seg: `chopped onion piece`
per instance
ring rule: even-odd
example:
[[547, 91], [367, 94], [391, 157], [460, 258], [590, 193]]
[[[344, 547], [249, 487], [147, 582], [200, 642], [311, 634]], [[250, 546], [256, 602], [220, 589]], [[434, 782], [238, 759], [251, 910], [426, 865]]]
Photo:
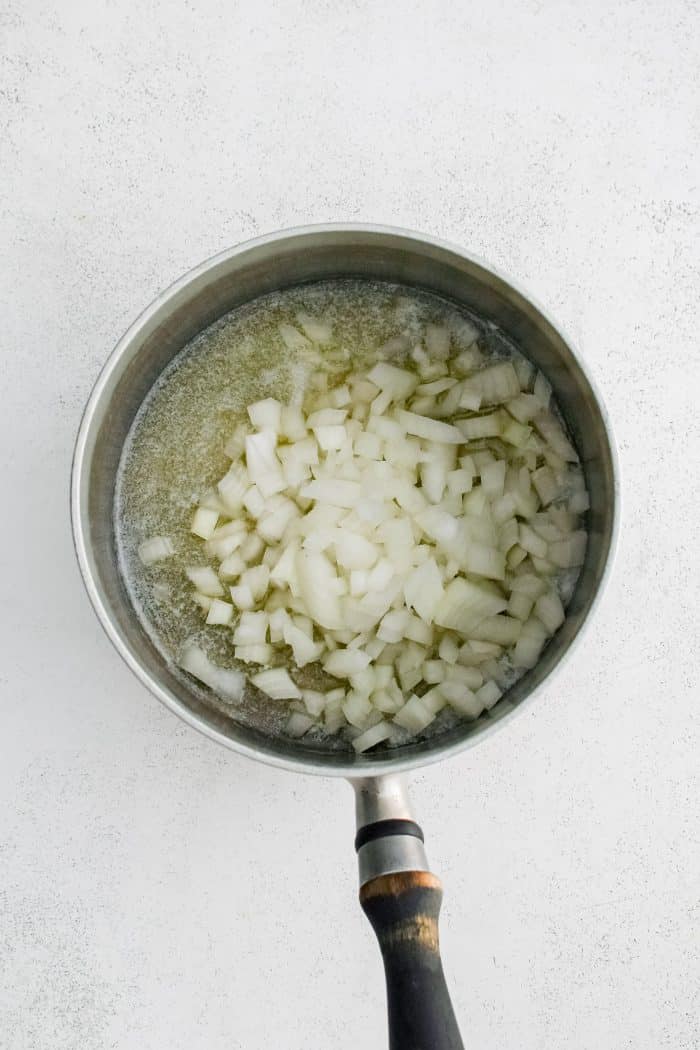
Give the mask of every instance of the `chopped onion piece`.
[[587, 543], [586, 531], [580, 530], [572, 533], [567, 539], [550, 543], [548, 549], [548, 557], [553, 564], [561, 568], [568, 568], [582, 565], [584, 561]]
[[439, 604], [444, 600], [445, 592], [443, 587], [441, 574], [434, 559], [430, 558], [414, 570], [407, 579], [404, 585], [404, 594], [407, 605], [414, 609], [421, 619], [429, 623], [433, 620]]
[[447, 483], [448, 491], [453, 495], [462, 495], [471, 491], [473, 483], [474, 472], [464, 468], [459, 469], [448, 472], [447, 477]]
[[206, 542], [205, 549], [207, 554], [222, 561], [242, 546], [246, 538], [245, 523], [234, 523], [240, 527], [235, 530], [228, 530], [228, 526], [216, 529], [211, 539]]
[[549, 407], [552, 389], [550, 384], [541, 372], [538, 372], [535, 381], [533, 391], [533, 395], [542, 407], [546, 409]]
[[545, 558], [547, 555], [547, 543], [539, 536], [526, 523], [521, 523], [519, 529], [519, 544], [524, 550], [538, 558]]
[[269, 624], [269, 618], [265, 612], [247, 612], [242, 612], [238, 625], [233, 633], [233, 642], [237, 645], [255, 645], [265, 643]]
[[419, 733], [429, 725], [435, 718], [435, 713], [429, 711], [423, 703], [421, 698], [413, 694], [402, 708], [394, 717], [393, 721], [398, 725], [408, 730], [413, 733]]
[[239, 581], [240, 585], [249, 587], [253, 598], [257, 601], [261, 601], [264, 597], [267, 591], [270, 578], [270, 569], [265, 565], [260, 565], [247, 569], [242, 573]]
[[342, 727], [346, 725], [346, 720], [343, 711], [344, 696], [337, 700], [331, 701], [328, 693], [325, 708], [323, 716], [324, 720], [324, 728], [327, 733], [337, 733]]
[[529, 422], [541, 409], [542, 405], [539, 399], [532, 394], [522, 393], [507, 403], [506, 407], [509, 413], [519, 422], [524, 424]]
[[449, 664], [454, 664], [458, 661], [459, 647], [455, 639], [448, 635], [444, 635], [439, 646], [438, 652], [441, 659]]
[[338, 536], [334, 543], [337, 564], [348, 570], [364, 570], [369, 569], [376, 563], [379, 553], [377, 547], [362, 536], [345, 530], [338, 530]]
[[[505, 442], [519, 449], [522, 449], [529, 444], [532, 432], [531, 428], [517, 422], [506, 420], [505, 424], [502, 430], [501, 439]], [[526, 457], [526, 463], [529, 468], [535, 467], [537, 456], [533, 453], [527, 453]]]
[[211, 602], [206, 620], [207, 624], [224, 625], [230, 623], [233, 613], [233, 606], [229, 603], [215, 597]]
[[286, 727], [286, 731], [288, 735], [295, 738], [299, 738], [305, 734], [315, 723], [315, 719], [301, 712], [293, 712], [289, 718]]
[[488, 499], [491, 501], [503, 495], [506, 470], [506, 464], [504, 460], [492, 462], [484, 466], [481, 470], [480, 474], [482, 487]]
[[289, 614], [285, 608], [277, 608], [271, 612], [266, 607], [269, 614], [269, 635], [271, 643], [278, 643], [284, 641], [285, 630], [287, 626], [294, 624]]
[[219, 512], [214, 510], [203, 507], [199, 507], [196, 511], [193, 519], [190, 531], [195, 535], [207, 540], [211, 538], [218, 522]]
[[280, 415], [279, 430], [280, 435], [290, 441], [299, 443], [306, 438], [307, 431], [302, 411], [297, 405], [287, 405], [282, 407]]
[[446, 668], [445, 663], [441, 660], [427, 660], [423, 666], [423, 672], [422, 676], [424, 681], [429, 684], [437, 684], [443, 681], [446, 676]]
[[398, 410], [397, 415], [398, 422], [405, 428], [406, 433], [441, 444], [461, 444], [464, 440], [461, 430], [455, 426], [404, 410]]
[[204, 567], [192, 567], [186, 570], [186, 574], [188, 578], [201, 593], [211, 597], [222, 597], [224, 594], [224, 589], [215, 571], [210, 566]]
[[425, 336], [425, 342], [428, 353], [430, 357], [436, 360], [445, 360], [449, 357], [451, 336], [448, 328], [444, 326], [433, 324], [426, 325]]
[[211, 662], [204, 651], [195, 645], [189, 644], [182, 651], [179, 662], [181, 668], [201, 681], [214, 691], [219, 696], [230, 701], [237, 702], [241, 698], [245, 682], [245, 676], [238, 670], [221, 668]]
[[524, 593], [517, 591], [512, 591], [511, 593], [506, 611], [512, 616], [522, 621], [528, 620], [533, 608], [533, 599]]
[[568, 505], [568, 509], [570, 513], [576, 515], [584, 513], [590, 508], [590, 500], [587, 491], [584, 489], [573, 494], [569, 500]]
[[273, 699], [279, 700], [286, 699], [302, 699], [302, 694], [291, 678], [287, 670], [282, 668], [273, 668], [258, 673], [251, 678], [251, 683]]
[[470, 688], [460, 682], [454, 681], [446, 681], [441, 684], [441, 693], [453, 708], [471, 720], [477, 717], [484, 708]]
[[325, 345], [331, 342], [333, 335], [333, 327], [331, 321], [313, 317], [303, 312], [297, 313], [297, 319], [308, 339], [320, 345]]
[[356, 649], [337, 649], [322, 660], [323, 667], [326, 672], [336, 677], [347, 678], [368, 667], [370, 659], [366, 653]]
[[326, 694], [315, 690], [301, 689], [302, 695], [305, 706], [308, 712], [313, 718], [317, 718], [322, 715], [326, 705]]
[[312, 413], [306, 418], [305, 426], [309, 429], [313, 430], [323, 426], [338, 426], [344, 424], [347, 417], [347, 409], [333, 408], [324, 408]]
[[231, 437], [226, 443], [224, 447], [225, 454], [232, 460], [238, 460], [243, 453], [245, 446], [245, 437], [249, 431], [245, 423], [240, 422], [236, 427]]
[[233, 604], [240, 610], [253, 610], [255, 602], [252, 592], [249, 586], [246, 585], [230, 586], [230, 593]]
[[470, 689], [477, 689], [482, 685], [484, 680], [481, 671], [475, 667], [471, 666], [466, 666], [460, 663], [456, 664], [447, 664], [446, 671], [445, 681], [452, 683], [458, 682]]
[[466, 571], [474, 575], [502, 581], [505, 577], [505, 558], [501, 551], [473, 542], [468, 545], [464, 553], [463, 562]]
[[349, 441], [348, 434], [345, 426], [341, 425], [320, 425], [313, 430], [317, 441], [320, 448], [325, 451], [342, 449]]
[[263, 513], [258, 520], [257, 531], [260, 536], [269, 543], [275, 543], [282, 539], [290, 523], [294, 518], [299, 516], [299, 509], [292, 500], [284, 498], [273, 510]]
[[247, 490], [243, 499], [243, 505], [250, 515], [256, 519], [262, 514], [265, 509], [266, 505], [265, 499], [260, 490], [254, 485]]
[[409, 622], [410, 614], [406, 609], [389, 611], [381, 620], [377, 633], [377, 638], [386, 642], [400, 642], [405, 636], [405, 632]]
[[237, 645], [234, 649], [234, 654], [236, 658], [242, 662], [266, 665], [270, 663], [273, 654], [273, 650], [272, 646], [266, 643], [259, 643], [247, 645]]
[[298, 581], [299, 595], [310, 617], [322, 627], [332, 630], [341, 630], [343, 626], [339, 598], [333, 585], [337, 578], [330, 562], [323, 553], [310, 553], [298, 551], [295, 561], [296, 574]]
[[369, 698], [355, 691], [351, 691], [342, 705], [342, 710], [345, 717], [350, 724], [362, 729], [365, 725], [373, 709]]
[[240, 575], [245, 570], [246, 564], [242, 556], [238, 551], [234, 551], [223, 560], [219, 568], [219, 575], [224, 579], [232, 579]]
[[175, 548], [170, 537], [156, 536], [141, 543], [138, 548], [138, 555], [143, 565], [147, 566], [169, 557], [175, 553]]
[[419, 385], [416, 390], [416, 395], [429, 396], [436, 396], [458, 385], [458, 380], [448, 376]]
[[553, 451], [565, 461], [578, 462], [578, 455], [566, 436], [562, 427], [559, 423], [550, 413], [542, 411], [535, 416], [533, 421], [537, 429]]
[[275, 451], [276, 443], [276, 435], [270, 431], [264, 431], [246, 437], [246, 461], [250, 477], [259, 490], [263, 497], [269, 497], [284, 490], [286, 486], [280, 463]]
[[313, 480], [301, 489], [301, 496], [318, 502], [330, 504], [338, 507], [352, 509], [362, 496], [362, 488], [358, 482], [335, 480]]
[[281, 428], [281, 418], [282, 406], [280, 402], [273, 398], [267, 398], [248, 406], [247, 412], [251, 422], [254, 427], [259, 430], [269, 429], [278, 433]]
[[440, 545], [450, 543], [456, 539], [459, 533], [459, 523], [457, 519], [438, 507], [431, 507], [416, 515], [414, 519], [426, 535]]
[[505, 402], [517, 396], [520, 392], [520, 385], [517, 374], [511, 362], [501, 362], [487, 367], [476, 373], [471, 382], [476, 384], [481, 393], [483, 404], [492, 404]]
[[500, 592], [493, 590], [486, 584], [481, 584], [458, 577], [451, 581], [445, 590], [443, 598], [439, 602], [434, 614], [434, 621], [441, 626], [468, 635], [485, 617], [494, 616], [506, 609], [507, 602]]
[[433, 644], [433, 639], [434, 633], [431, 624], [426, 622], [418, 616], [410, 615], [405, 631], [405, 637], [421, 645], [430, 646]]
[[421, 483], [422, 489], [429, 501], [434, 504], [439, 503], [442, 499], [446, 484], [448, 471], [444, 464], [437, 462], [428, 462], [423, 465], [421, 469]]
[[530, 388], [535, 372], [534, 366], [526, 359], [519, 354], [517, 354], [514, 359], [513, 362], [520, 384], [522, 390], [526, 390]]
[[364, 732], [353, 740], [353, 747], [358, 754], [367, 750], [386, 740], [391, 736], [392, 730], [390, 725], [386, 721], [382, 721]]
[[559, 496], [561, 488], [552, 469], [545, 465], [534, 471], [532, 475], [532, 482], [543, 506], [546, 506]]
[[556, 592], [551, 591], [538, 598], [535, 604], [534, 609], [535, 614], [551, 635], [561, 626], [564, 621], [565, 617], [564, 609], [560, 599]]
[[522, 625], [520, 620], [504, 615], [483, 618], [479, 623], [471, 629], [471, 637], [476, 640], [490, 642], [500, 645], [507, 646], [515, 644], [521, 632]]
[[493, 681], [488, 681], [476, 691], [476, 697], [486, 710], [490, 710], [502, 696], [502, 692], [498, 685]]
[[297, 558], [299, 551], [299, 547], [298, 542], [293, 542], [284, 548], [280, 556], [274, 565], [270, 569], [270, 580], [274, 585], [281, 586], [288, 586], [293, 593], [297, 591], [298, 587], [297, 578]]
[[305, 632], [290, 622], [284, 628], [283, 635], [285, 643], [292, 647], [294, 660], [297, 667], [302, 667], [319, 659], [323, 651], [323, 646], [318, 643], [314, 643]]
[[367, 375], [368, 380], [374, 384], [381, 392], [388, 392], [391, 396], [391, 400], [405, 400], [411, 395], [418, 385], [418, 379], [414, 373], [396, 367], [385, 362], [378, 362]]
[[206, 612], [208, 612], [214, 599], [198, 592], [195, 592], [192, 596], [193, 601]]
[[302, 351], [310, 349], [311, 345], [308, 339], [292, 325], [286, 324], [280, 324], [278, 327], [279, 332], [287, 348], [292, 351]]
[[546, 630], [539, 620], [533, 617], [524, 624], [519, 637], [512, 652], [511, 660], [514, 667], [528, 669], [535, 666], [548, 637]]

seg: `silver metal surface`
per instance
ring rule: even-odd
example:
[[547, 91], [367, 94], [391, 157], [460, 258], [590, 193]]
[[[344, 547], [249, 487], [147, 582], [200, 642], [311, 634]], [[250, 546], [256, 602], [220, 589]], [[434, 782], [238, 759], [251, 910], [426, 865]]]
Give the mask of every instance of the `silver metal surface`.
[[392, 835], [368, 842], [358, 850], [359, 880], [360, 887], [379, 876], [396, 872], [415, 871], [430, 871], [423, 842], [418, 837], [407, 835]]
[[387, 774], [379, 777], [366, 777], [354, 779], [351, 783], [355, 791], [356, 815], [356, 826], [357, 830], [368, 824], [387, 819], [401, 819], [414, 820], [408, 797], [405, 779], [398, 775]]
[[[355, 792], [356, 810], [356, 827], [358, 831], [366, 825], [389, 819], [415, 820], [410, 804], [405, 778], [397, 774], [386, 774], [381, 776], [357, 778], [351, 781]], [[402, 871], [429, 870], [424, 844], [418, 837], [407, 835], [391, 835], [365, 843], [358, 851], [360, 886], [380, 875]]]
[[[385, 227], [328, 225], [289, 230], [256, 239], [218, 255], [183, 277], [149, 306], [118, 343], [96, 383], [82, 419], [74, 455], [71, 504], [75, 548], [87, 591], [104, 629], [122, 657], [151, 692], [190, 725], [240, 753], [291, 770], [356, 778], [401, 771], [440, 760], [480, 741], [529, 702], [581, 635], [608, 572], [617, 529], [619, 503], [616, 458], [608, 420], [593, 385], [563, 334], [532, 299], [479, 260], [450, 245], [419, 235]], [[591, 501], [588, 553], [565, 621], [537, 663], [488, 714], [423, 741], [389, 751], [356, 755], [343, 751], [322, 750], [305, 741], [274, 737], [239, 724], [209, 704], [172, 670], [144, 632], [126, 593], [116, 562], [113, 516], [114, 484], [123, 443], [140, 404], [166, 365], [199, 332], [231, 309], [260, 295], [302, 283], [345, 276], [394, 281], [428, 290], [465, 306], [499, 325], [547, 376], [581, 454]]]

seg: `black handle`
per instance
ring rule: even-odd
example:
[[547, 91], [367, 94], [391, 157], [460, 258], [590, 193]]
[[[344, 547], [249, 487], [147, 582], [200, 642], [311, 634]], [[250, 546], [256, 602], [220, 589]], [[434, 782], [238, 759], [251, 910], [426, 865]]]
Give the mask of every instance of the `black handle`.
[[442, 898], [442, 888], [438, 877], [426, 871], [404, 871], [375, 877], [363, 885], [360, 891], [360, 902], [374, 929], [382, 952], [386, 977], [389, 1023], [389, 1050], [463, 1050], [463, 1045], [447, 988], [439, 952], [438, 919]]

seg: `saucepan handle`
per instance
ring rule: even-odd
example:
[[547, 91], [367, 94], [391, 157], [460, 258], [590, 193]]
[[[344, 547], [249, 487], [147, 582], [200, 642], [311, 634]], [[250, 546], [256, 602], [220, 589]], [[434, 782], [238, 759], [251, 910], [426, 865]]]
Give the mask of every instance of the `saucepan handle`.
[[421, 829], [412, 818], [402, 778], [388, 776], [353, 782], [356, 792], [358, 829], [356, 842], [360, 871], [360, 903], [376, 934], [382, 953], [386, 978], [390, 1050], [464, 1050], [444, 975], [439, 950], [438, 919], [442, 898], [441, 882], [428, 869]]

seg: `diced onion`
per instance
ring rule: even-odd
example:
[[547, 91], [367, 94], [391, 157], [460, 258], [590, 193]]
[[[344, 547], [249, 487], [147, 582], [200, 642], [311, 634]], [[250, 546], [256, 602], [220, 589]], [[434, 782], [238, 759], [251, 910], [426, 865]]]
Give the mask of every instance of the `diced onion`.
[[207, 624], [224, 625], [230, 623], [233, 615], [233, 606], [229, 603], [215, 597], [211, 602], [206, 620]]
[[195, 513], [191, 527], [191, 531], [194, 535], [207, 540], [211, 538], [216, 527], [219, 516], [219, 511], [203, 507], [199, 507]]
[[240, 700], [245, 682], [245, 676], [238, 670], [221, 668], [213, 664], [202, 649], [194, 645], [187, 645], [181, 654], [179, 664], [182, 669], [196, 677], [223, 698], [233, 701]]
[[357, 753], [361, 753], [373, 747], [389, 738], [392, 732], [391, 725], [385, 721], [381, 721], [355, 738], [353, 741], [353, 747]]
[[260, 672], [251, 678], [251, 683], [273, 699], [302, 699], [302, 694], [291, 678], [287, 670], [283, 668], [275, 668]]
[[322, 660], [323, 668], [327, 673], [340, 678], [347, 678], [368, 667], [371, 658], [365, 653], [356, 649], [337, 649]]
[[204, 594], [211, 597], [222, 597], [224, 594], [224, 589], [215, 571], [209, 566], [203, 567], [193, 567], [187, 570], [187, 575], [190, 580], [199, 591]]
[[300, 712], [293, 712], [290, 716], [286, 728], [287, 734], [293, 737], [301, 737], [316, 723], [314, 718]]
[[442, 577], [434, 558], [429, 558], [414, 570], [409, 576], [404, 585], [404, 594], [406, 602], [418, 615], [425, 622], [430, 623], [434, 619], [436, 610], [444, 596], [444, 589], [442, 583]]
[[280, 463], [275, 453], [276, 439], [275, 434], [270, 431], [264, 431], [246, 437], [246, 464], [251, 481], [256, 485], [263, 497], [269, 497], [285, 489], [285, 482]]
[[[523, 358], [488, 360], [475, 341], [480, 333], [466, 321], [425, 325], [422, 337], [403, 333], [390, 339], [366, 373], [349, 373], [343, 343], [323, 354], [318, 348], [334, 341], [331, 321], [300, 312], [294, 324], [279, 324], [279, 334], [299, 372], [290, 404], [269, 396], [253, 403], [224, 446], [231, 465], [215, 487], [202, 494], [189, 526], [213, 564], [185, 569], [208, 625], [228, 637], [237, 661], [262, 668], [249, 680], [273, 700], [290, 702], [287, 735], [300, 739], [313, 727], [325, 733], [346, 732], [357, 753], [425, 731], [446, 707], [472, 721], [496, 704], [513, 677], [536, 664], [546, 643], [565, 620], [560, 571], [578, 568], [585, 558], [587, 536], [579, 518], [590, 504], [577, 454], [560, 419], [546, 379]], [[189, 645], [182, 654], [181, 666], [225, 698], [239, 698], [244, 674], [216, 667], [200, 647]], [[171, 539], [156, 536], [139, 545], [138, 554], [145, 566], [175, 554]], [[314, 668], [326, 685], [300, 688], [281, 661], [293, 669]]]
[[423, 703], [421, 698], [413, 694], [395, 716], [393, 722], [415, 734], [420, 732], [428, 726], [435, 718], [435, 713], [431, 712]]
[[329, 321], [312, 317], [305, 313], [301, 312], [297, 314], [297, 319], [308, 339], [320, 345], [325, 345], [332, 341], [333, 327]]
[[264, 430], [269, 429], [279, 433], [281, 427], [281, 418], [282, 406], [280, 402], [273, 398], [268, 398], [248, 406], [247, 412], [251, 423], [257, 430]]
[[141, 543], [138, 548], [138, 554], [142, 564], [147, 566], [172, 556], [175, 552], [175, 548], [170, 538], [161, 536], [155, 536]]
[[406, 433], [438, 443], [455, 444], [462, 444], [464, 439], [461, 431], [455, 426], [408, 411], [400, 410], [398, 414], [398, 421], [404, 428]]

